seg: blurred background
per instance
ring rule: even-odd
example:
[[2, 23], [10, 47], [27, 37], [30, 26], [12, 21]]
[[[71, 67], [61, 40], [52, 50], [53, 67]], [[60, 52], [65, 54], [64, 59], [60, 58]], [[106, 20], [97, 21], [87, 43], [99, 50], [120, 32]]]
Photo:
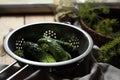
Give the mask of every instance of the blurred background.
[[[41, 3], [39, 4], [44, 3], [52, 3], [56, 2], [56, 3], [60, 1], [58, 0], [0, 0], [0, 4], [37, 4]], [[120, 2], [120, 0], [95, 0], [93, 1], [104, 2]], [[87, 0], [76, 0], [79, 2], [85, 2]]]

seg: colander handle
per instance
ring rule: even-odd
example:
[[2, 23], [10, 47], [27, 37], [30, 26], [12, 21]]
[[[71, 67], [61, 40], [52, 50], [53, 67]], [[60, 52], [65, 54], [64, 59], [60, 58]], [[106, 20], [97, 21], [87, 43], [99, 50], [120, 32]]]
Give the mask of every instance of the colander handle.
[[95, 46], [94, 44], [93, 49], [98, 50], [99, 50], [99, 48], [96, 44]]
[[64, 22], [64, 23], [76, 26], [80, 28], [81, 28], [80, 23], [77, 21], [75, 21], [73, 25], [71, 22]]
[[71, 22], [65, 22], [63, 23], [70, 24], [71, 24]]

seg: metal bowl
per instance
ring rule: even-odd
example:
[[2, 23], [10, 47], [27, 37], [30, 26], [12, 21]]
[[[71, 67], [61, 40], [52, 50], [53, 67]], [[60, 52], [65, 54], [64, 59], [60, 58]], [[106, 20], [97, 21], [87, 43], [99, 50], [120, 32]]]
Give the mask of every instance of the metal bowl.
[[[89, 55], [93, 47], [93, 42], [91, 37], [83, 30], [75, 26], [69, 24], [57, 22], [51, 22], [45, 23], [46, 22], [42, 23], [36, 23], [25, 25], [13, 30], [14, 31], [12, 31], [5, 37], [4, 42], [4, 47], [6, 51], [11, 57], [20, 62], [23, 63], [36, 66], [50, 67], [61, 66], [71, 64], [79, 61], [83, 59], [88, 55]], [[75, 46], [78, 51], [79, 55], [76, 57], [72, 59], [64, 61], [51, 63], [46, 63], [34, 61], [23, 58], [20, 57], [14, 54], [14, 51], [18, 49], [22, 49], [22, 46], [21, 46], [24, 41], [31, 41], [35, 40], [34, 41], [38, 39], [38, 37], [44, 35], [42, 34], [49, 36], [53, 38], [59, 39], [61, 38], [71, 43]]]

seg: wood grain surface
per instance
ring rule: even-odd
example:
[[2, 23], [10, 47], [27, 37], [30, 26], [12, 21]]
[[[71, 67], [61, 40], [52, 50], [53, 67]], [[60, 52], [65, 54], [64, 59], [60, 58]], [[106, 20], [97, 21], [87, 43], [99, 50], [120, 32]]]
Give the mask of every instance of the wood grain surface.
[[9, 15], [4, 16], [0, 16], [0, 64], [10, 64], [15, 61], [13, 58], [12, 58], [7, 54], [5, 52], [3, 48], [3, 40], [6, 34], [7, 35], [9, 32], [10, 31], [18, 27], [20, 27], [26, 24], [29, 24], [39, 22], [53, 22], [54, 20], [54, 18], [52, 14], [43, 14], [45, 15], [41, 14], [33, 14], [29, 15], [11, 15], [7, 16]]

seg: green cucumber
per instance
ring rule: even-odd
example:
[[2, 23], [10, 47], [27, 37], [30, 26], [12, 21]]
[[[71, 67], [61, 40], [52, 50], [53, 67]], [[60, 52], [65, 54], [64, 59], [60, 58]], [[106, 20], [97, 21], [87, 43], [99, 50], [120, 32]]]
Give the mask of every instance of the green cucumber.
[[48, 53], [44, 53], [44, 55], [43, 53], [39, 59], [40, 62], [45, 62], [49, 63], [52, 62], [56, 62], [55, 58], [50, 54]]
[[53, 58], [55, 57], [52, 57], [52, 55], [48, 53], [43, 50], [42, 49], [37, 43], [30, 42], [26, 42], [24, 43], [23, 44], [23, 48], [25, 57], [29, 59], [41, 62], [55, 62], [57, 61]]
[[58, 44], [56, 40], [52, 39], [47, 37], [48, 38], [40, 38], [38, 41], [39, 46], [40, 45], [42, 44], [46, 44], [49, 46], [47, 47], [50, 52], [51, 52], [54, 57], [55, 57], [56, 61], [63, 61], [71, 59], [71, 55], [66, 51], [62, 48], [62, 46]]

